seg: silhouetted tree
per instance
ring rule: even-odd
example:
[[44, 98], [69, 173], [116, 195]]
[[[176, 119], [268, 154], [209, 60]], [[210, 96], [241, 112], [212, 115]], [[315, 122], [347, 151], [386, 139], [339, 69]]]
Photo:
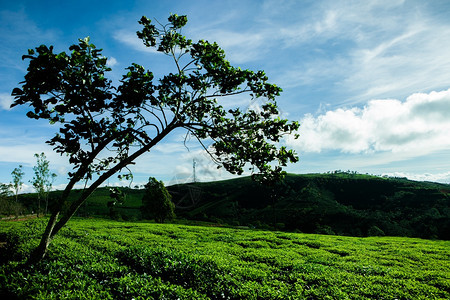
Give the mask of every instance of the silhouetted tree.
[[175, 206], [171, 200], [171, 196], [165, 187], [163, 182], [159, 181], [152, 177], [150, 177], [148, 182], [145, 186], [145, 193], [142, 199], [142, 215], [144, 219], [155, 219], [155, 221], [159, 223], [163, 223], [167, 220], [172, 220], [175, 216], [175, 212], [174, 214]]

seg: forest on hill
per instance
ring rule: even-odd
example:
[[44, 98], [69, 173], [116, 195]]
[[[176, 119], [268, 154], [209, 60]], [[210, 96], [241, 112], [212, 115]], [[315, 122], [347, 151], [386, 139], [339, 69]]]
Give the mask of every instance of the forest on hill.
[[[272, 187], [259, 185], [247, 177], [215, 182], [201, 182], [177, 185], [167, 187], [176, 206], [177, 220], [210, 222], [219, 225], [243, 226], [258, 229], [271, 229], [287, 231], [354, 236], [400, 236], [450, 240], [450, 185], [437, 183], [412, 181], [404, 178], [388, 178], [343, 172], [335, 172], [326, 174], [306, 174], [302, 175], [288, 174], [282, 184]], [[115, 219], [138, 220], [142, 219], [140, 209], [144, 189], [122, 188], [126, 196], [123, 205], [111, 205], [109, 188], [99, 188], [78, 211], [78, 216], [107, 216]], [[33, 193], [20, 197], [23, 204], [31, 210], [35, 204]], [[53, 192], [49, 198], [56, 198], [60, 192]], [[74, 191], [73, 197], [82, 191]]]

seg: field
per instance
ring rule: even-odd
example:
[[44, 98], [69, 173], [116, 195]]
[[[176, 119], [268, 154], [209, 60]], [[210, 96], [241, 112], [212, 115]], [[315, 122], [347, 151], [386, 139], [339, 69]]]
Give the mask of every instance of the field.
[[77, 218], [69, 222], [53, 242], [45, 261], [34, 267], [26, 268], [21, 265], [30, 249], [36, 245], [45, 220], [41, 219], [24, 222], [0, 222], [1, 257], [0, 284], [2, 299], [26, 298], [43, 299], [314, 299], [450, 299], [450, 242], [406, 238], [380, 237], [361, 238], [251, 230], [245, 229], [146, 223], [119, 222], [106, 220]]

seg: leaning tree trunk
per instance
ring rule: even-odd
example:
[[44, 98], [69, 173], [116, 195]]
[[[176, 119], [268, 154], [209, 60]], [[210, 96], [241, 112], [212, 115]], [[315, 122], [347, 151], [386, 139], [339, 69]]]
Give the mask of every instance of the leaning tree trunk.
[[41, 238], [41, 240], [37, 248], [32, 251], [27, 263], [29, 265], [35, 264], [42, 260], [45, 256], [47, 252], [48, 247], [53, 238], [75, 213], [81, 205], [92, 193], [96, 189], [100, 183], [91, 185], [91, 187], [84, 192], [77, 201], [74, 202], [70, 207], [62, 216], [58, 221], [58, 219], [61, 213], [63, 207], [74, 184], [75, 183], [70, 183], [71, 188], [66, 188], [50, 218], [45, 230]]
[[47, 252], [48, 246], [50, 243], [53, 236], [52, 234], [55, 226], [57, 222], [60, 211], [56, 211], [52, 213], [52, 214], [45, 230], [41, 238], [40, 245], [31, 252], [30, 256], [27, 261], [26, 264], [31, 265], [36, 263], [42, 260], [45, 256]]
[[[75, 184], [82, 178], [83, 178], [90, 162], [86, 163], [83, 168], [80, 168], [66, 187], [52, 214], [42, 237], [39, 245], [31, 254], [26, 264], [30, 265], [40, 262], [45, 257], [49, 245], [53, 238], [59, 231], [70, 219], [78, 209], [95, 190], [110, 177], [134, 161], [138, 157], [144, 153], [148, 152], [151, 148], [159, 142], [174, 129], [177, 127], [176, 120], [173, 120], [161, 133], [145, 146], [138, 150], [127, 158], [123, 160], [103, 174], [82, 193], [78, 199], [71, 204], [68, 210], [65, 210], [59, 221], [58, 219], [66, 201]], [[91, 161], [99, 154], [94, 152]], [[100, 152], [101, 148], [96, 151]]]
[[[96, 188], [106, 180], [106, 175], [104, 174], [94, 183], [90, 187], [84, 191], [76, 201], [72, 203], [68, 210], [64, 212], [59, 220], [57, 219], [60, 215], [65, 202], [66, 202], [68, 196], [74, 185], [74, 181], [70, 184], [70, 188], [66, 187], [66, 188], [50, 218], [46, 228], [41, 238], [40, 244], [32, 252], [26, 264], [30, 265], [35, 264], [42, 260], [45, 256], [47, 252], [48, 247], [50, 243], [54, 237], [59, 231], [70, 219], [75, 213], [78, 209], [93, 192]], [[108, 177], [112, 175], [110, 173]]]
[[52, 239], [56, 233], [55, 230], [55, 226], [57, 225], [60, 214], [69, 195], [75, 184], [81, 177], [83, 171], [80, 168], [77, 173], [68, 184], [62, 194], [54, 209], [48, 222], [45, 230], [41, 238], [41, 240], [37, 248], [32, 251], [26, 263], [28, 265], [32, 265], [37, 263], [41, 261], [45, 256], [47, 252], [48, 247]]

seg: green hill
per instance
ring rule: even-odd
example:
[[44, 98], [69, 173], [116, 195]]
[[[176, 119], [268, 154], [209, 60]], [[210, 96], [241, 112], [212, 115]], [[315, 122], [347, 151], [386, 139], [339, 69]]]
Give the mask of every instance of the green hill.
[[[275, 187], [262, 186], [254, 182], [248, 177], [222, 181], [176, 185], [167, 187], [177, 207], [176, 214], [179, 219], [211, 222], [224, 225], [247, 226], [251, 228], [274, 229], [299, 232], [359, 236], [402, 236], [426, 238], [450, 239], [450, 185], [427, 182], [420, 182], [399, 178], [383, 178], [374, 176], [348, 173], [288, 175], [282, 184]], [[107, 204], [111, 200], [108, 188], [99, 188], [78, 211], [78, 216], [107, 216], [127, 220], [137, 220], [141, 218], [140, 209], [143, 190], [127, 188], [122, 188], [126, 195], [125, 203], [110, 209]], [[22, 202], [29, 207], [35, 206], [34, 195], [22, 195]], [[81, 191], [74, 191], [72, 198], [76, 196]], [[54, 192], [51, 197], [56, 198], [59, 192]]]
[[339, 173], [329, 174], [288, 175], [283, 184], [276, 187], [265, 187], [252, 182], [249, 177], [217, 182], [189, 184], [169, 187], [174, 197], [174, 202], [181, 208], [176, 212], [179, 217], [269, 229], [272, 228], [310, 233], [320, 233], [358, 236], [379, 235], [408, 236], [428, 238], [450, 239], [450, 185], [426, 182], [419, 182], [398, 178], [383, 178], [367, 175]]

